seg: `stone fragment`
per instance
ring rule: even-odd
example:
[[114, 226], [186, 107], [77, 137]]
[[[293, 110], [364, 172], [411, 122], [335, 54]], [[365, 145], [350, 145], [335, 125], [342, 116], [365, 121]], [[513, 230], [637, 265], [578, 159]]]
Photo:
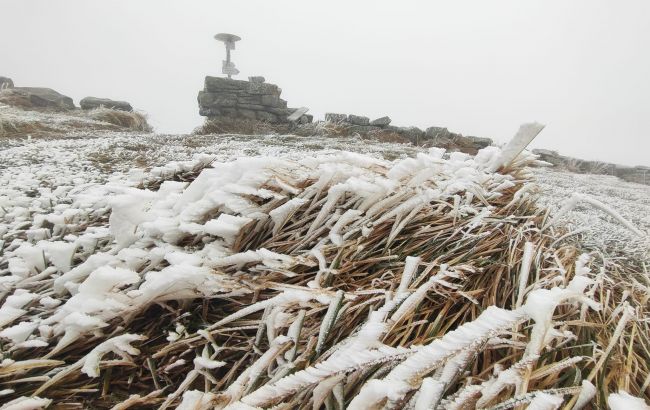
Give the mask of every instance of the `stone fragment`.
[[249, 78], [248, 76], [249, 82], [258, 83], [263, 83], [265, 82], [265, 78], [262, 76], [250, 76]]
[[361, 125], [361, 126], [365, 125], [369, 125], [369, 118], [364, 116], [359, 116], [351, 114], [349, 115], [348, 116], [347, 120], [350, 124], [357, 125]]
[[325, 121], [336, 123], [346, 122], [347, 120], [347, 115], [345, 114], [331, 113], [326, 113], [325, 116]]
[[95, 109], [101, 107], [130, 112], [134, 110], [128, 102], [109, 99], [105, 98], [89, 97], [84, 97], [80, 102], [80, 107], [85, 110]]
[[287, 120], [291, 122], [296, 121], [297, 121], [308, 111], [308, 107], [300, 107], [292, 112], [287, 118]]
[[375, 119], [369, 123], [374, 126], [384, 127], [387, 126], [391, 123], [391, 121], [390, 117], [386, 116]]

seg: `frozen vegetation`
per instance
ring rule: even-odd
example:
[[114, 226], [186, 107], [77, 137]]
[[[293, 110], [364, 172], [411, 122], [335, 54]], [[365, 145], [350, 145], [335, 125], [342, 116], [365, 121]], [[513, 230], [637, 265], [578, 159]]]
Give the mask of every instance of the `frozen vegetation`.
[[51, 404], [98, 408], [255, 409], [259, 408], [396, 409], [531, 408], [647, 408], [650, 381], [648, 303], [650, 288], [647, 269], [650, 225], [650, 187], [601, 176], [567, 174], [543, 168], [528, 151], [517, 157], [490, 146], [475, 156], [350, 138], [312, 138], [288, 136], [184, 136], [119, 133], [94, 135], [74, 133], [63, 139], [0, 139], [0, 393], [1, 409], [38, 409]]

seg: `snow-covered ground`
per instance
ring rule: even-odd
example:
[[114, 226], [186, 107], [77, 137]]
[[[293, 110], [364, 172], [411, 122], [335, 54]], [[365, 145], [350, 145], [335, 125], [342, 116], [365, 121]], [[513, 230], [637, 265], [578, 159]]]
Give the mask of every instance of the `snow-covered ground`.
[[[419, 151], [417, 147], [401, 144], [373, 142], [366, 140], [346, 138], [310, 138], [290, 136], [199, 136], [116, 133], [103, 133], [96, 135], [77, 133], [66, 138], [48, 139], [0, 139], [0, 240], [8, 244], [17, 234], [9, 235], [41, 213], [50, 213], [52, 209], [68, 207], [72, 200], [71, 195], [76, 195], [94, 184], [113, 182], [120, 184], [129, 179], [138, 178], [142, 170], [163, 166], [175, 161], [187, 161], [206, 154], [220, 162], [243, 156], [279, 156], [295, 159], [318, 153], [329, 153], [341, 150], [368, 154], [380, 158], [391, 159], [408, 157]], [[540, 203], [556, 210], [575, 192], [584, 193], [601, 201], [617, 211], [643, 232], [650, 232], [650, 187], [623, 181], [611, 176], [569, 173], [540, 168], [534, 171], [542, 192]], [[607, 214], [588, 205], [580, 205], [560, 220], [561, 224], [570, 224], [571, 230], [584, 230], [583, 242], [596, 247], [624, 248], [636, 255], [647, 255], [647, 244]]]
[[[354, 254], [365, 252], [366, 262], [379, 260], [370, 250], [386, 249], [409, 223], [436, 202], [437, 212], [444, 208], [451, 219], [469, 217], [459, 242], [473, 250], [478, 244], [512, 240], [500, 227], [517, 219], [495, 212], [496, 205], [534, 211], [519, 226], [525, 231], [542, 232], [547, 228], [527, 220], [540, 215], [524, 195], [529, 195], [555, 211], [578, 192], [588, 199], [554, 221], [582, 234], [585, 245], [611, 253], [622, 251], [644, 262], [647, 258], [650, 202], [650, 187], [628, 183], [606, 176], [575, 175], [537, 167], [503, 174], [490, 172], [493, 163], [507, 163], [497, 147], [488, 147], [473, 157], [458, 152], [446, 156], [441, 148], [421, 149], [412, 146], [346, 138], [320, 139], [290, 136], [189, 136], [115, 133], [94, 135], [78, 133], [62, 139], [0, 139], [0, 312], [0, 337], [5, 343], [0, 365], [9, 375], [32, 358], [30, 349], [49, 349], [46, 357], [65, 356], [55, 369], [39, 378], [44, 383], [37, 389], [22, 385], [0, 390], [0, 397], [17, 397], [13, 403], [23, 405], [25, 400], [42, 400], [45, 405], [68, 391], [51, 388], [74, 372], [97, 378], [103, 356], [112, 353], [126, 360], [141, 352], [131, 343], [166, 338], [170, 343], [159, 348], [160, 370], [185, 365], [185, 359], [164, 356], [181, 345], [206, 337], [217, 327], [279, 303], [265, 320], [270, 349], [258, 360], [263, 361], [300, 339], [300, 330], [283, 310], [285, 306], [315, 301], [328, 308], [320, 326], [317, 348], [319, 354], [337, 314], [343, 298], [356, 296], [321, 288], [333, 268], [325, 258], [339, 254], [324, 245], [341, 246], [354, 234]], [[255, 293], [258, 286], [247, 284], [267, 269], [290, 278], [297, 276], [288, 267], [299, 263], [319, 270], [312, 280], [301, 285], [287, 284], [280, 294], [237, 310], [193, 335], [179, 321], [173, 329], [156, 328], [150, 336], [130, 320], [109, 332], [117, 318], [145, 311], [152, 303], [198, 298], [237, 297]], [[575, 298], [577, 289], [596, 282], [586, 278], [588, 254], [576, 261], [576, 276], [565, 289], [534, 289], [521, 309], [509, 311], [492, 306], [466, 329], [508, 329], [528, 314], [538, 323], [539, 301], [551, 293]], [[392, 316], [396, 322], [423, 299], [431, 286], [460, 278], [459, 271], [447, 271], [447, 265], [408, 297], [411, 278], [421, 258], [407, 258], [396, 298], [387, 300], [385, 315], [394, 308], [393, 301], [404, 301]], [[196, 370], [185, 369], [186, 381], [165, 399], [163, 407], [177, 400], [196, 375], [228, 364], [215, 359], [220, 347], [212, 355], [207, 347], [193, 361]], [[380, 334], [370, 337], [362, 330], [363, 337], [346, 354], [414, 354], [405, 347], [374, 350]], [[226, 393], [234, 402], [241, 398], [260, 406], [276, 399], [265, 387], [242, 398], [245, 388], [228, 388]], [[279, 253], [259, 245], [260, 232], [277, 235], [282, 246], [307, 246], [310, 252]], [[71, 346], [91, 334], [103, 341], [81, 357], [64, 355]], [[383, 382], [388, 388], [403, 379], [401, 368], [409, 369], [421, 361], [417, 352]], [[430, 225], [417, 219], [416, 228], [401, 238], [422, 237], [430, 243]], [[533, 259], [534, 242], [525, 242], [521, 266], [528, 266]], [[183, 177], [216, 160], [219, 164], [201, 173], [189, 186]], [[368, 386], [352, 404], [386, 393]], [[189, 391], [181, 398], [186, 405], [195, 394], [212, 400], [214, 394]], [[469, 347], [485, 336], [464, 329]], [[251, 278], [240, 276], [239, 267], [253, 262]], [[282, 227], [293, 226], [291, 233], [302, 240], [287, 240]], [[393, 217], [392, 228], [380, 233], [374, 230]], [[531, 346], [541, 351], [543, 345], [538, 337], [531, 337]], [[459, 340], [455, 330], [440, 347]], [[381, 327], [368, 317], [371, 335]], [[285, 376], [278, 385], [292, 386], [292, 376]], [[494, 224], [495, 228], [472, 232], [481, 224]], [[294, 339], [274, 332], [286, 327]], [[309, 241], [329, 230], [316, 246]], [[250, 250], [240, 251], [241, 243], [256, 244]], [[355, 242], [362, 237], [387, 242]], [[379, 292], [369, 280], [370, 288], [358, 292]], [[346, 364], [339, 356], [333, 354], [333, 363]], [[525, 163], [537, 162], [527, 153]], [[538, 184], [527, 183], [533, 174]]]

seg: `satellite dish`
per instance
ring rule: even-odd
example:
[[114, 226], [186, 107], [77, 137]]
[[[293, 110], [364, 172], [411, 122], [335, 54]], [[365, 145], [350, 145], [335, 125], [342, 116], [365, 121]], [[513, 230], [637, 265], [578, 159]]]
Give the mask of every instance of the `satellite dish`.
[[214, 36], [215, 40], [221, 41], [225, 43], [227, 48], [230, 49], [235, 49], [235, 42], [239, 41], [242, 39], [238, 36], [233, 34], [225, 33], [219, 33]]
[[221, 41], [225, 44], [226, 50], [226, 59], [222, 63], [222, 73], [228, 75], [228, 78], [230, 78], [234, 75], [239, 74], [239, 70], [235, 67], [234, 63], [230, 59], [230, 50], [235, 50], [235, 43], [242, 39], [238, 36], [233, 34], [225, 33], [219, 33], [214, 36], [215, 40]]

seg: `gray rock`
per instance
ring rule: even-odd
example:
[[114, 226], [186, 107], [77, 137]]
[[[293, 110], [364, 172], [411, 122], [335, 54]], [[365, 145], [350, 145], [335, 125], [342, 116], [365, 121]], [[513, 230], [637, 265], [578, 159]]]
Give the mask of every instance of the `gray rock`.
[[225, 90], [247, 90], [249, 86], [250, 82], [246, 81], [229, 79], [227, 78], [206, 76], [205, 81], [205, 90], [211, 92], [221, 92]]
[[265, 82], [265, 78], [262, 76], [248, 76], [249, 82], [258, 83], [263, 83]]
[[388, 126], [391, 122], [391, 121], [390, 117], [386, 116], [380, 118], [378, 118], [370, 122], [371, 125], [382, 127]]
[[463, 137], [474, 146], [480, 149], [483, 148], [490, 146], [493, 144], [493, 140], [489, 138], [470, 136], [466, 136], [468, 137]]
[[14, 86], [14, 84], [11, 78], [0, 76], [0, 90], [11, 88], [15, 87]]
[[75, 108], [73, 101], [70, 97], [61, 94], [54, 90], [49, 88], [31, 87], [14, 87], [2, 91], [0, 95], [0, 102], [25, 108], [45, 108], [57, 110], [70, 110]]
[[104, 106], [102, 107], [118, 110], [125, 111], [129, 112], [133, 110], [132, 106], [126, 101], [121, 101], [113, 100], [105, 98], [89, 97], [84, 97], [80, 102], [80, 107], [85, 110], [95, 109]]
[[351, 114], [349, 115], [348, 116], [347, 120], [350, 124], [363, 126], [365, 125], [369, 125], [369, 118], [364, 116], [359, 116]]
[[430, 127], [426, 129], [425, 133], [425, 137], [428, 139], [438, 139], [451, 138], [451, 134], [448, 130], [447, 128], [439, 127]]
[[419, 127], [403, 127], [399, 133], [409, 139], [412, 143], [417, 144], [421, 142], [424, 138], [425, 134], [425, 132], [418, 128]]
[[326, 113], [325, 116], [325, 121], [336, 123], [339, 123], [347, 121], [347, 117], [349, 117], [345, 114], [331, 113]]
[[238, 100], [236, 94], [224, 93], [219, 93], [211, 92], [199, 91], [198, 98], [198, 102], [201, 107], [213, 107], [217, 108], [222, 107], [233, 107], [237, 105]]

